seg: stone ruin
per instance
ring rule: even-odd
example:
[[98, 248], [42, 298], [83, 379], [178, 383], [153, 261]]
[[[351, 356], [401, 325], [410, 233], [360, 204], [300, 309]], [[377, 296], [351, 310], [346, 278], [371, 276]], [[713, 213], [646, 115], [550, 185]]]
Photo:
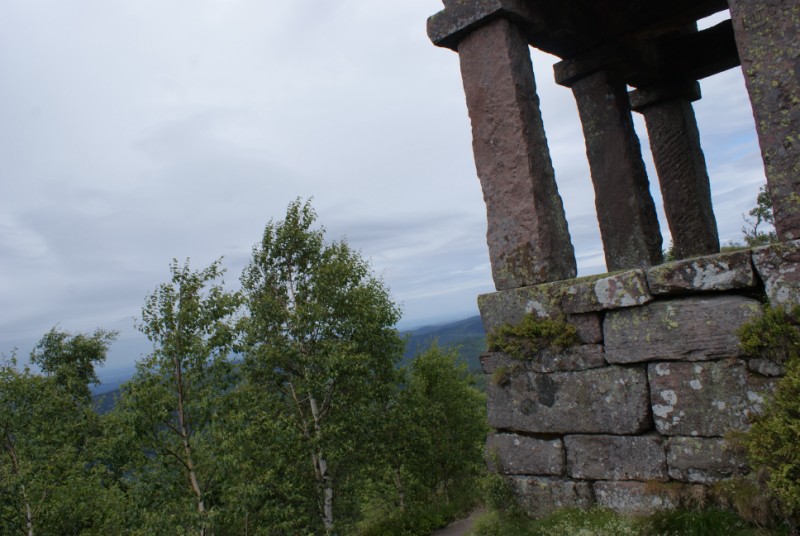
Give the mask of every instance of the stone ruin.
[[[628, 514], [675, 506], [677, 488], [690, 495], [703, 494], [709, 484], [747, 471], [743, 461], [725, 446], [726, 432], [747, 427], [751, 412], [757, 412], [782, 372], [778, 364], [742, 356], [735, 330], [761, 313], [762, 302], [787, 305], [800, 302], [800, 109], [800, 2], [783, 0], [444, 0], [444, 9], [428, 19], [428, 34], [434, 44], [457, 51], [473, 133], [474, 157], [487, 208], [489, 250], [496, 292], [478, 297], [485, 330], [519, 322], [527, 314], [563, 318], [577, 327], [581, 344], [561, 354], [543, 352], [527, 362], [497, 352], [482, 355], [483, 370], [496, 380], [488, 382], [488, 417], [494, 432], [487, 441], [490, 464], [513, 483], [522, 504], [534, 515], [545, 514], [561, 506], [604, 506]], [[752, 107], [780, 244], [721, 254], [707, 172], [692, 103], [701, 97], [697, 80], [741, 65]], [[556, 82], [572, 89], [581, 118], [608, 274], [576, 279], [576, 262], [541, 119], [529, 45], [562, 58], [554, 67]], [[632, 122], [632, 110], [644, 115], [677, 261], [662, 265], [662, 241], [639, 143]], [[728, 9], [731, 19], [698, 32], [697, 20]]]

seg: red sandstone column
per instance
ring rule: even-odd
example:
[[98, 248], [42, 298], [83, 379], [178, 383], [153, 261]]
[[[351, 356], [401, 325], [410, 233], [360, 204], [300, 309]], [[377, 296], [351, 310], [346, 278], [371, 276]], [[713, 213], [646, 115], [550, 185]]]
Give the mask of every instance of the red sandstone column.
[[661, 262], [662, 239], [637, 136], [634, 130], [629, 102], [625, 84], [606, 71], [601, 70], [567, 80], [559, 79], [558, 83], [572, 87], [583, 128], [588, 159], [595, 192], [596, 207], [608, 271], [649, 266]]
[[772, 197], [776, 229], [781, 240], [792, 240], [800, 238], [800, 77], [800, 3], [796, 0], [728, 0], [736, 42], [753, 111], [769, 189]]
[[495, 285], [498, 290], [508, 289], [575, 277], [576, 263], [561, 199], [558, 193], [540, 112], [527, 39], [516, 26], [503, 18], [498, 18], [474, 30], [457, 44], [468, 109], [472, 124], [474, 157], [487, 209], [488, 228], [487, 237]]
[[693, 81], [684, 84], [662, 85], [630, 92], [631, 107], [644, 115], [650, 140], [650, 145], [658, 175], [666, 215], [672, 236], [673, 248], [676, 258], [680, 259], [719, 252], [719, 242], [716, 223], [713, 211], [709, 181], [695, 116], [691, 102], [700, 99], [700, 89], [698, 83]]

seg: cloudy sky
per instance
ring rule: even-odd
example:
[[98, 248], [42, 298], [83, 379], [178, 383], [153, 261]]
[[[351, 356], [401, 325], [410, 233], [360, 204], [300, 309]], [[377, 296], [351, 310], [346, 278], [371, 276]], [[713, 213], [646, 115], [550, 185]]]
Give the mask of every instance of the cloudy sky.
[[[485, 210], [472, 159], [470, 130], [455, 53], [432, 46], [425, 33], [425, 18], [442, 8], [439, 0], [291, 0], [3, 0], [0, 9], [0, 354], [28, 354], [41, 335], [55, 325], [76, 333], [102, 328], [120, 330], [106, 372], [128, 365], [148, 350], [146, 342], [132, 326], [146, 295], [169, 278], [169, 261], [188, 258], [197, 269], [223, 255], [232, 288], [269, 219], [279, 219], [292, 199], [311, 197], [330, 238], [344, 237], [370, 260], [404, 310], [403, 328], [477, 315], [475, 296], [492, 290], [485, 238]], [[751, 113], [738, 69], [701, 82], [705, 98], [695, 105], [710, 174], [722, 242], [739, 238], [743, 214], [752, 206], [763, 175]], [[580, 125], [570, 91], [552, 83], [552, 56], [532, 54], [548, 138], [581, 274], [605, 271]], [[645, 156], [652, 172], [643, 121], [636, 118]], [[662, 233], [670, 240], [662, 211]]]

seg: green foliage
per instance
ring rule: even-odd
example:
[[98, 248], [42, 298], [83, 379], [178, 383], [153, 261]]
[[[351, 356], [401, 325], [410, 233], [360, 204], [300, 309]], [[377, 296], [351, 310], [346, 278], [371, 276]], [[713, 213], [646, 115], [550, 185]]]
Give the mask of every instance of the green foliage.
[[292, 467], [287, 471], [310, 474], [311, 489], [298, 490], [290, 506], [300, 512], [317, 511], [313, 517], [302, 517], [303, 533], [345, 532], [357, 517], [356, 498], [368, 468], [375, 460], [381, 444], [382, 411], [393, 392], [396, 381], [395, 365], [402, 354], [403, 344], [393, 326], [401, 316], [383, 283], [372, 275], [368, 264], [343, 241], [326, 243], [323, 229], [313, 229], [317, 217], [310, 205], [297, 200], [289, 206], [284, 221], [269, 223], [241, 279], [249, 312], [245, 333], [245, 374], [259, 398], [257, 404], [271, 410], [268, 432], [279, 453]]
[[73, 335], [53, 329], [38, 344], [34, 356], [46, 375], [36, 374], [27, 367], [18, 370], [14, 355], [0, 363], [0, 534], [103, 534], [115, 532], [114, 507], [118, 498], [117, 490], [105, 467], [94, 463], [94, 444], [99, 434], [99, 422], [91, 407], [88, 384], [95, 376], [93, 365], [104, 361], [107, 347], [114, 335], [99, 329], [94, 335]]
[[762, 185], [757, 196], [757, 205], [747, 213], [751, 217], [745, 217], [746, 226], [742, 228], [744, 240], [747, 246], [754, 247], [766, 245], [778, 242], [777, 232], [774, 229], [766, 231], [761, 230], [764, 224], [774, 227], [774, 221], [771, 197], [767, 185]]
[[522, 360], [531, 359], [539, 352], [546, 350], [557, 352], [563, 351], [579, 342], [575, 326], [561, 320], [555, 320], [547, 318], [539, 318], [533, 314], [527, 314], [519, 324], [501, 326], [487, 336], [487, 345], [490, 351], [500, 351]]
[[87, 402], [91, 397], [89, 383], [98, 385], [99, 381], [95, 373], [95, 366], [102, 364], [105, 360], [110, 344], [115, 340], [117, 333], [99, 329], [91, 336], [83, 334], [72, 335], [65, 331], [61, 331], [54, 327], [38, 342], [30, 357], [31, 363], [38, 366], [45, 375], [53, 377], [54, 381], [65, 389], [73, 396], [83, 402]]
[[800, 346], [800, 330], [791, 322], [800, 312], [800, 306], [789, 313], [782, 308], [766, 307], [763, 316], [743, 326], [738, 332], [743, 349], [750, 356], [766, 358], [785, 365], [785, 376], [779, 380], [773, 399], [767, 404], [762, 414], [757, 416], [750, 430], [743, 437], [743, 442], [754, 470], [766, 472], [766, 488], [779, 501], [781, 510], [794, 531], [800, 527], [800, 451], [797, 447], [800, 442]]
[[170, 266], [172, 277], [170, 282], [161, 285], [146, 299], [139, 328], [154, 344], [153, 352], [137, 364], [137, 374], [124, 387], [119, 401], [109, 420], [117, 423], [115, 450], [128, 454], [120, 471], [127, 474], [128, 513], [138, 529], [152, 533], [178, 533], [183, 530], [207, 535], [213, 532], [218, 490], [224, 477], [219, 464], [218, 435], [223, 434], [225, 401], [235, 381], [234, 371], [228, 358], [236, 338], [236, 317], [241, 301], [238, 294], [225, 291], [222, 282], [223, 271], [218, 260], [203, 270], [191, 271], [188, 261], [181, 266], [174, 260]]

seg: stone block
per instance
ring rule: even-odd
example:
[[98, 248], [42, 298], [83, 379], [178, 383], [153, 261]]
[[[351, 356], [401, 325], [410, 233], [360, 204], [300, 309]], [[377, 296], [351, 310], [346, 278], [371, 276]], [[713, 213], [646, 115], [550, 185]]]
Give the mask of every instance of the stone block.
[[653, 363], [648, 366], [648, 373], [653, 413], [657, 430], [664, 435], [696, 436], [705, 437], [722, 436], [730, 431], [748, 429], [752, 415], [761, 411], [764, 402], [774, 388], [776, 380], [749, 374], [743, 360], [731, 359], [722, 361], [698, 363]]
[[562, 475], [564, 471], [564, 445], [560, 439], [546, 440], [504, 433], [489, 435], [486, 442], [486, 456], [490, 470], [508, 475]]
[[769, 359], [758, 358], [756, 359], [749, 359], [747, 362], [748, 370], [755, 372], [763, 376], [774, 377], [779, 377], [784, 375], [784, 366]]
[[511, 370], [522, 370], [541, 373], [562, 372], [575, 371], [601, 367], [606, 365], [602, 345], [581, 345], [556, 353], [547, 350], [540, 351], [530, 356], [530, 359], [518, 359], [501, 352], [489, 352], [481, 355], [481, 364], [484, 373], [490, 374], [501, 367]]
[[592, 435], [572, 435], [564, 437], [567, 459], [567, 473], [571, 478], [593, 480], [619, 480], [662, 481], [667, 480], [667, 468], [665, 452], [661, 437], [656, 435], [634, 436]]
[[660, 265], [646, 270], [646, 277], [650, 291], [653, 295], [674, 294], [710, 291], [721, 291], [752, 287], [756, 285], [756, 280], [751, 261], [751, 254], [749, 250], [740, 251], [694, 258]]
[[640, 433], [652, 427], [645, 369], [625, 367], [603, 367], [584, 371], [541, 374], [530, 372], [513, 375], [502, 385], [489, 384], [487, 388], [489, 425], [496, 429], [552, 434], [582, 434], [599, 433], [632, 434]]
[[502, 325], [511, 325], [520, 323], [525, 315], [531, 313], [541, 318], [553, 318], [561, 315], [561, 301], [567, 285], [564, 281], [543, 284], [500, 291], [478, 296], [478, 306], [485, 329], [488, 334]]
[[584, 314], [573, 314], [566, 317], [567, 322], [575, 326], [579, 340], [583, 344], [603, 343], [602, 313], [586, 313]]
[[711, 297], [696, 297], [651, 303], [643, 307], [607, 312], [604, 324], [604, 338], [607, 361], [611, 363], [629, 363], [659, 360], [688, 360], [692, 361], [716, 359], [741, 355], [738, 337], [735, 332], [744, 323], [761, 314], [760, 304], [755, 300], [739, 296], [715, 296]]
[[800, 239], [791, 242], [781, 243], [754, 249], [752, 258], [756, 269], [764, 284], [766, 293], [771, 305], [791, 307], [800, 304]]
[[593, 506], [593, 500], [591, 486], [589, 482], [580, 482], [555, 478], [541, 477], [515, 476], [511, 478], [518, 498], [523, 508], [533, 517], [541, 517], [546, 516], [562, 508], [579, 508], [584, 509]]
[[746, 470], [746, 464], [742, 456], [733, 451], [722, 438], [672, 437], [667, 440], [666, 446], [669, 477], [675, 480], [700, 484], [710, 484], [719, 480], [744, 474]]
[[638, 269], [598, 278], [591, 278], [587, 280], [578, 280], [567, 288], [562, 303], [562, 308], [565, 313], [580, 313], [638, 306], [649, 302], [653, 299], [648, 290], [644, 272]]
[[676, 508], [680, 505], [682, 497], [697, 497], [702, 500], [706, 493], [704, 486], [674, 485], [652, 485], [648, 483], [628, 481], [624, 482], [614, 482], [598, 481], [593, 484], [594, 493], [597, 506], [610, 509], [622, 514], [635, 516], [652, 514], [657, 511], [672, 509]]

